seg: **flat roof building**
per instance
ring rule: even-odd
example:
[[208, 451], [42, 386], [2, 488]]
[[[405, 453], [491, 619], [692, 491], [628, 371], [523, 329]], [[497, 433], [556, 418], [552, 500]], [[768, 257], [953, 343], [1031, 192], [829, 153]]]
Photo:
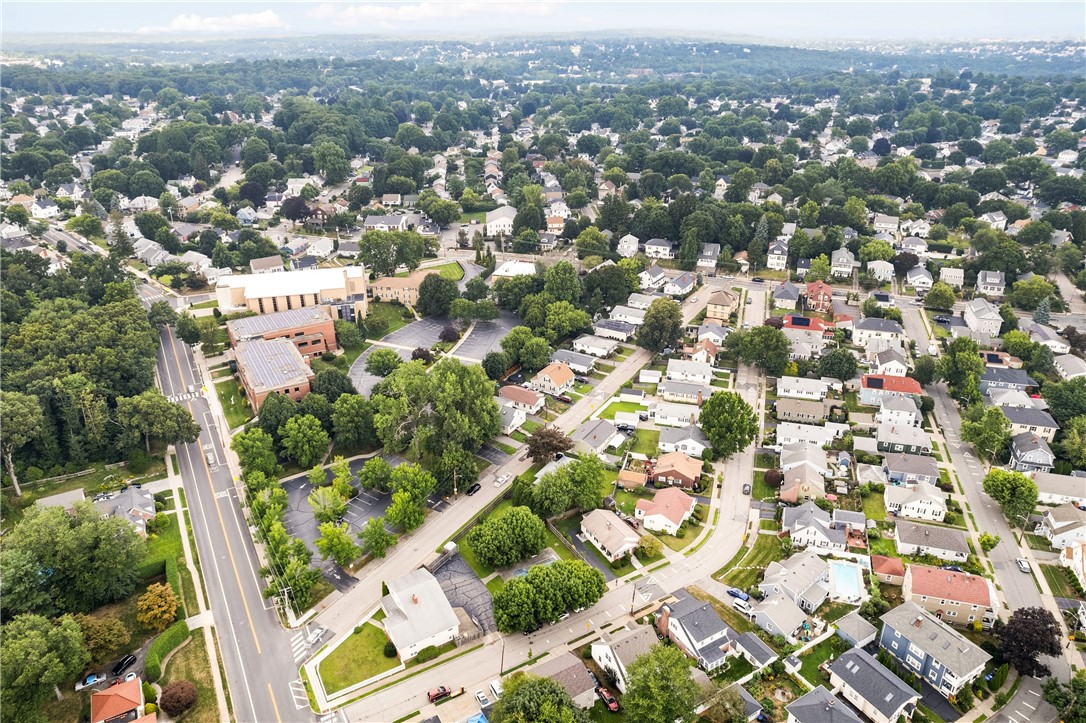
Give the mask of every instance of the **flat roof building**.
[[279, 338], [289, 339], [306, 359], [336, 351], [337, 347], [333, 318], [324, 307], [314, 306], [237, 319], [227, 322], [227, 330], [231, 345], [236, 347], [239, 342], [260, 339], [267, 340]]
[[274, 273], [228, 275], [221, 278], [216, 288], [216, 293], [219, 309], [224, 313], [247, 311], [263, 314], [322, 305], [336, 310], [335, 316], [351, 319], [364, 317], [367, 311], [366, 292], [366, 270], [361, 265], [335, 268], [311, 269]]
[[290, 340], [282, 338], [267, 340], [261, 339], [240, 342], [235, 349], [235, 357], [242, 386], [254, 411], [258, 411], [264, 400], [270, 393], [277, 392], [284, 394], [297, 402], [309, 393], [314, 374], [306, 360]]

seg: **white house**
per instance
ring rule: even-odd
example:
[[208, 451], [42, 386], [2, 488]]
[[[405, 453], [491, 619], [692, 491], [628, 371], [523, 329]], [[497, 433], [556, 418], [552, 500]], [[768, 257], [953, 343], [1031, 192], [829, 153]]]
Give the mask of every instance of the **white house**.
[[696, 283], [696, 275], [692, 272], [685, 272], [665, 283], [662, 291], [667, 295], [675, 297], [680, 296], [684, 296], [694, 290]]
[[47, 220], [55, 218], [59, 215], [59, 208], [58, 204], [48, 197], [42, 197], [37, 199], [31, 204], [29, 208], [32, 218], [40, 220]]
[[990, 302], [983, 298], [975, 298], [966, 304], [963, 318], [969, 329], [977, 333], [985, 334], [998, 337], [1003, 321], [998, 308]]
[[822, 426], [782, 422], [777, 426], [777, 444], [782, 446], [797, 443], [809, 443], [819, 447], [825, 447], [835, 439], [844, 436], [849, 430], [849, 425], [829, 422]]
[[1049, 541], [1053, 548], [1060, 549], [1077, 543], [1086, 542], [1086, 512], [1070, 502], [1057, 507], [1048, 508], [1036, 529], [1036, 533]]
[[612, 310], [609, 317], [614, 320], [638, 326], [644, 323], [646, 311], [623, 305], [617, 305]]
[[665, 629], [670, 640], [705, 671], [717, 670], [730, 657], [738, 654], [733, 645], [736, 634], [720, 617], [711, 605], [695, 598], [684, 591], [675, 593], [681, 599], [663, 604], [658, 615], [660, 620], [659, 625]]
[[545, 396], [539, 392], [517, 385], [508, 385], [500, 388], [498, 394], [500, 399], [531, 414], [536, 414], [541, 411], [545, 403]]
[[574, 340], [572, 345], [574, 350], [581, 353], [589, 354], [596, 357], [603, 358], [612, 356], [615, 352], [618, 346], [618, 342], [612, 339], [607, 339], [597, 336], [585, 334]]
[[1067, 380], [1083, 376], [1086, 376], [1086, 362], [1080, 358], [1070, 354], [1066, 354], [1054, 357], [1054, 365], [1056, 370], [1063, 380]]
[[677, 452], [681, 452], [691, 457], [700, 459], [710, 446], [708, 439], [699, 427], [691, 424], [684, 427], [666, 427], [660, 430], [660, 435], [658, 445], [661, 453]]
[[843, 278], [850, 277], [855, 269], [860, 265], [855, 256], [851, 251], [846, 248], [838, 248], [832, 252], [831, 265], [831, 273], [834, 277]]
[[638, 545], [639, 535], [627, 524], [612, 511], [600, 508], [592, 511], [583, 517], [581, 524], [581, 531], [584, 538], [594, 546], [610, 563], [628, 554], [632, 554]]
[[857, 322], [854, 327], [853, 334], [853, 341], [857, 346], [866, 347], [874, 340], [887, 340], [901, 344], [905, 338], [904, 331], [899, 323], [894, 320], [874, 317], [867, 317]]
[[709, 385], [713, 379], [713, 370], [711, 365], [707, 363], [674, 359], [670, 359], [667, 366], [666, 377], [671, 380], [694, 383], [694, 384]]
[[516, 209], [510, 206], [500, 206], [492, 211], [487, 212], [485, 217], [486, 233], [491, 236], [506, 235], [512, 234], [513, 228], [513, 222], [517, 212]]
[[459, 620], [436, 578], [425, 568], [418, 568], [400, 577], [385, 582], [389, 593], [381, 598], [381, 607], [385, 615], [382, 624], [386, 634], [395, 646], [402, 660], [414, 658], [423, 648], [440, 646], [454, 640], [459, 634]]
[[953, 528], [932, 526], [899, 520], [895, 527], [895, 539], [897, 552], [901, 555], [912, 556], [931, 555], [950, 562], [963, 562], [968, 558], [970, 551], [965, 535], [962, 531]]
[[987, 296], [1000, 297], [1004, 295], [1006, 281], [1004, 272], [998, 271], [995, 272], [983, 270], [978, 273], [976, 284], [976, 289], [979, 294], [983, 294]]
[[658, 289], [664, 285], [667, 281], [667, 277], [662, 268], [654, 264], [639, 273], [639, 281], [642, 289]]
[[676, 427], [684, 427], [697, 423], [700, 414], [700, 410], [697, 405], [665, 402], [658, 402], [650, 408], [650, 415], [655, 421], [657, 425]]
[[783, 398], [792, 398], [819, 401], [825, 398], [829, 386], [821, 380], [788, 376], [783, 376], [777, 379], [777, 396]]
[[1034, 322], [1029, 325], [1027, 329], [1031, 341], [1041, 344], [1047, 347], [1055, 354], [1066, 354], [1070, 352], [1071, 348], [1069, 344], [1051, 328]]
[[906, 285], [912, 287], [918, 291], [927, 291], [931, 289], [933, 285], [933, 278], [930, 272], [925, 268], [921, 266], [917, 266], [908, 270], [906, 277]]
[[524, 409], [511, 403], [500, 404], [501, 422], [501, 430], [502, 434], [509, 435], [521, 427], [526, 420], [526, 413]]
[[894, 269], [893, 264], [888, 261], [878, 259], [867, 262], [867, 272], [878, 281], [886, 283], [891, 281], [894, 275]]
[[943, 266], [940, 270], [940, 281], [959, 289], [964, 286], [964, 269], [951, 267], [947, 266]]
[[627, 234], [618, 241], [616, 250], [619, 255], [626, 258], [636, 255], [638, 251], [639, 241], [638, 237], [631, 234]]
[[673, 536], [677, 534], [679, 527], [691, 517], [697, 501], [678, 487], [666, 487], [657, 491], [652, 499], [638, 499], [635, 508], [635, 517], [642, 522], [644, 528], [649, 531], [660, 532]]
[[891, 234], [895, 234], [898, 230], [899, 222], [899, 217], [881, 214], [875, 214], [872, 225], [875, 232], [883, 232]]
[[947, 494], [931, 484], [924, 481], [912, 486], [902, 486], [892, 485], [885, 488], [884, 499], [887, 511], [901, 517], [931, 521], [942, 522], [947, 511]]
[[591, 643], [591, 655], [596, 664], [615, 681], [615, 685], [621, 693], [625, 693], [629, 682], [628, 668], [637, 658], [648, 652], [659, 642], [655, 631], [652, 626], [636, 626], [631, 629], [620, 628], [612, 632], [602, 632], [598, 641]]
[[661, 238], [654, 238], [645, 242], [645, 255], [649, 258], [670, 259], [674, 258], [672, 242]]
[[899, 396], [885, 396], [880, 399], [880, 407], [875, 416], [875, 421], [880, 424], [891, 424], [899, 426], [919, 426], [923, 420], [919, 409], [912, 398]]

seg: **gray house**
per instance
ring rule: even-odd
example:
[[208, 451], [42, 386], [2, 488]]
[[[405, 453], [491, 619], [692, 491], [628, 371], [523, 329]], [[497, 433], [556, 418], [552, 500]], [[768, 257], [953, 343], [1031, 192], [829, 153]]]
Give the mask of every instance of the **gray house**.
[[981, 673], [991, 656], [960, 634], [911, 601], [906, 602], [882, 615], [883, 628], [879, 643], [880, 647], [896, 658], [904, 668], [923, 678], [944, 696], [955, 695]]
[[1011, 438], [1011, 467], [1017, 471], [1026, 472], [1050, 472], [1054, 466], [1055, 459], [1054, 454], [1047, 442], [1043, 438], [1028, 432], [1023, 432]]
[[845, 652], [829, 666], [831, 688], [858, 709], [874, 723], [889, 723], [902, 719], [910, 719], [920, 697], [919, 693], [907, 685], [895, 674], [862, 649], [853, 649]]

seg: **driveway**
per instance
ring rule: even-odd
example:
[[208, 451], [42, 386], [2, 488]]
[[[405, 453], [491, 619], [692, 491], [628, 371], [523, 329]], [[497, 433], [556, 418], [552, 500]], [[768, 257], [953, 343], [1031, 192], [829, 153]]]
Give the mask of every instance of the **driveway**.
[[512, 457], [499, 449], [490, 445], [485, 445], [478, 451], [477, 455], [489, 462], [496, 467], [499, 467], [506, 463]]
[[598, 558], [597, 555], [590, 545], [583, 540], [581, 534], [576, 534], [570, 540], [572, 544], [586, 562], [601, 572], [607, 582], [617, 579], [610, 567]]
[[480, 627], [485, 636], [497, 630], [493, 610], [492, 596], [486, 586], [459, 554], [456, 554], [434, 574], [452, 607], [463, 607]]
[[382, 346], [373, 346], [362, 352], [352, 365], [348, 375], [359, 394], [367, 397], [371, 395], [373, 387], [381, 381], [382, 377], [369, 373], [365, 367], [367, 358], [374, 350], [391, 348], [399, 354], [404, 361], [410, 361], [412, 350], [401, 348]]
[[500, 343], [510, 330], [521, 323], [520, 319], [513, 313], [502, 310], [495, 321], [485, 321], [477, 322], [470, 333], [462, 342], [455, 352], [456, 357], [477, 361], [481, 361], [489, 353], [493, 351], [500, 351]]
[[1028, 677], [1023, 677], [1014, 697], [1001, 711], [990, 718], [993, 723], [1049, 723], [1059, 720], [1058, 711], [1041, 697], [1041, 684], [1036, 678]]

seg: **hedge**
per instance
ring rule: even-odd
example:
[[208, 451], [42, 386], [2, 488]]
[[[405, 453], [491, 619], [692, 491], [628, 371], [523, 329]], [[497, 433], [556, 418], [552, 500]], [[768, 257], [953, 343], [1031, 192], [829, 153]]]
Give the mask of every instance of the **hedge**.
[[440, 653], [437, 647], [433, 646], [427, 646], [420, 650], [416, 656], [416, 661], [419, 663], [425, 663], [437, 657]]
[[137, 570], [137, 577], [142, 580], [157, 577], [165, 574], [166, 566], [166, 561], [163, 559], [155, 559], [143, 563]]
[[160, 679], [162, 674], [161, 667], [162, 660], [174, 650], [184, 643], [190, 633], [187, 623], [183, 620], [172, 625], [152, 642], [147, 653], [145, 664], [145, 675], [147, 680], [154, 682]]
[[184, 597], [179, 572], [177, 560], [173, 559], [168, 559], [164, 561], [166, 579], [179, 601], [177, 615], [182, 618], [186, 616], [186, 612], [183, 601]]

